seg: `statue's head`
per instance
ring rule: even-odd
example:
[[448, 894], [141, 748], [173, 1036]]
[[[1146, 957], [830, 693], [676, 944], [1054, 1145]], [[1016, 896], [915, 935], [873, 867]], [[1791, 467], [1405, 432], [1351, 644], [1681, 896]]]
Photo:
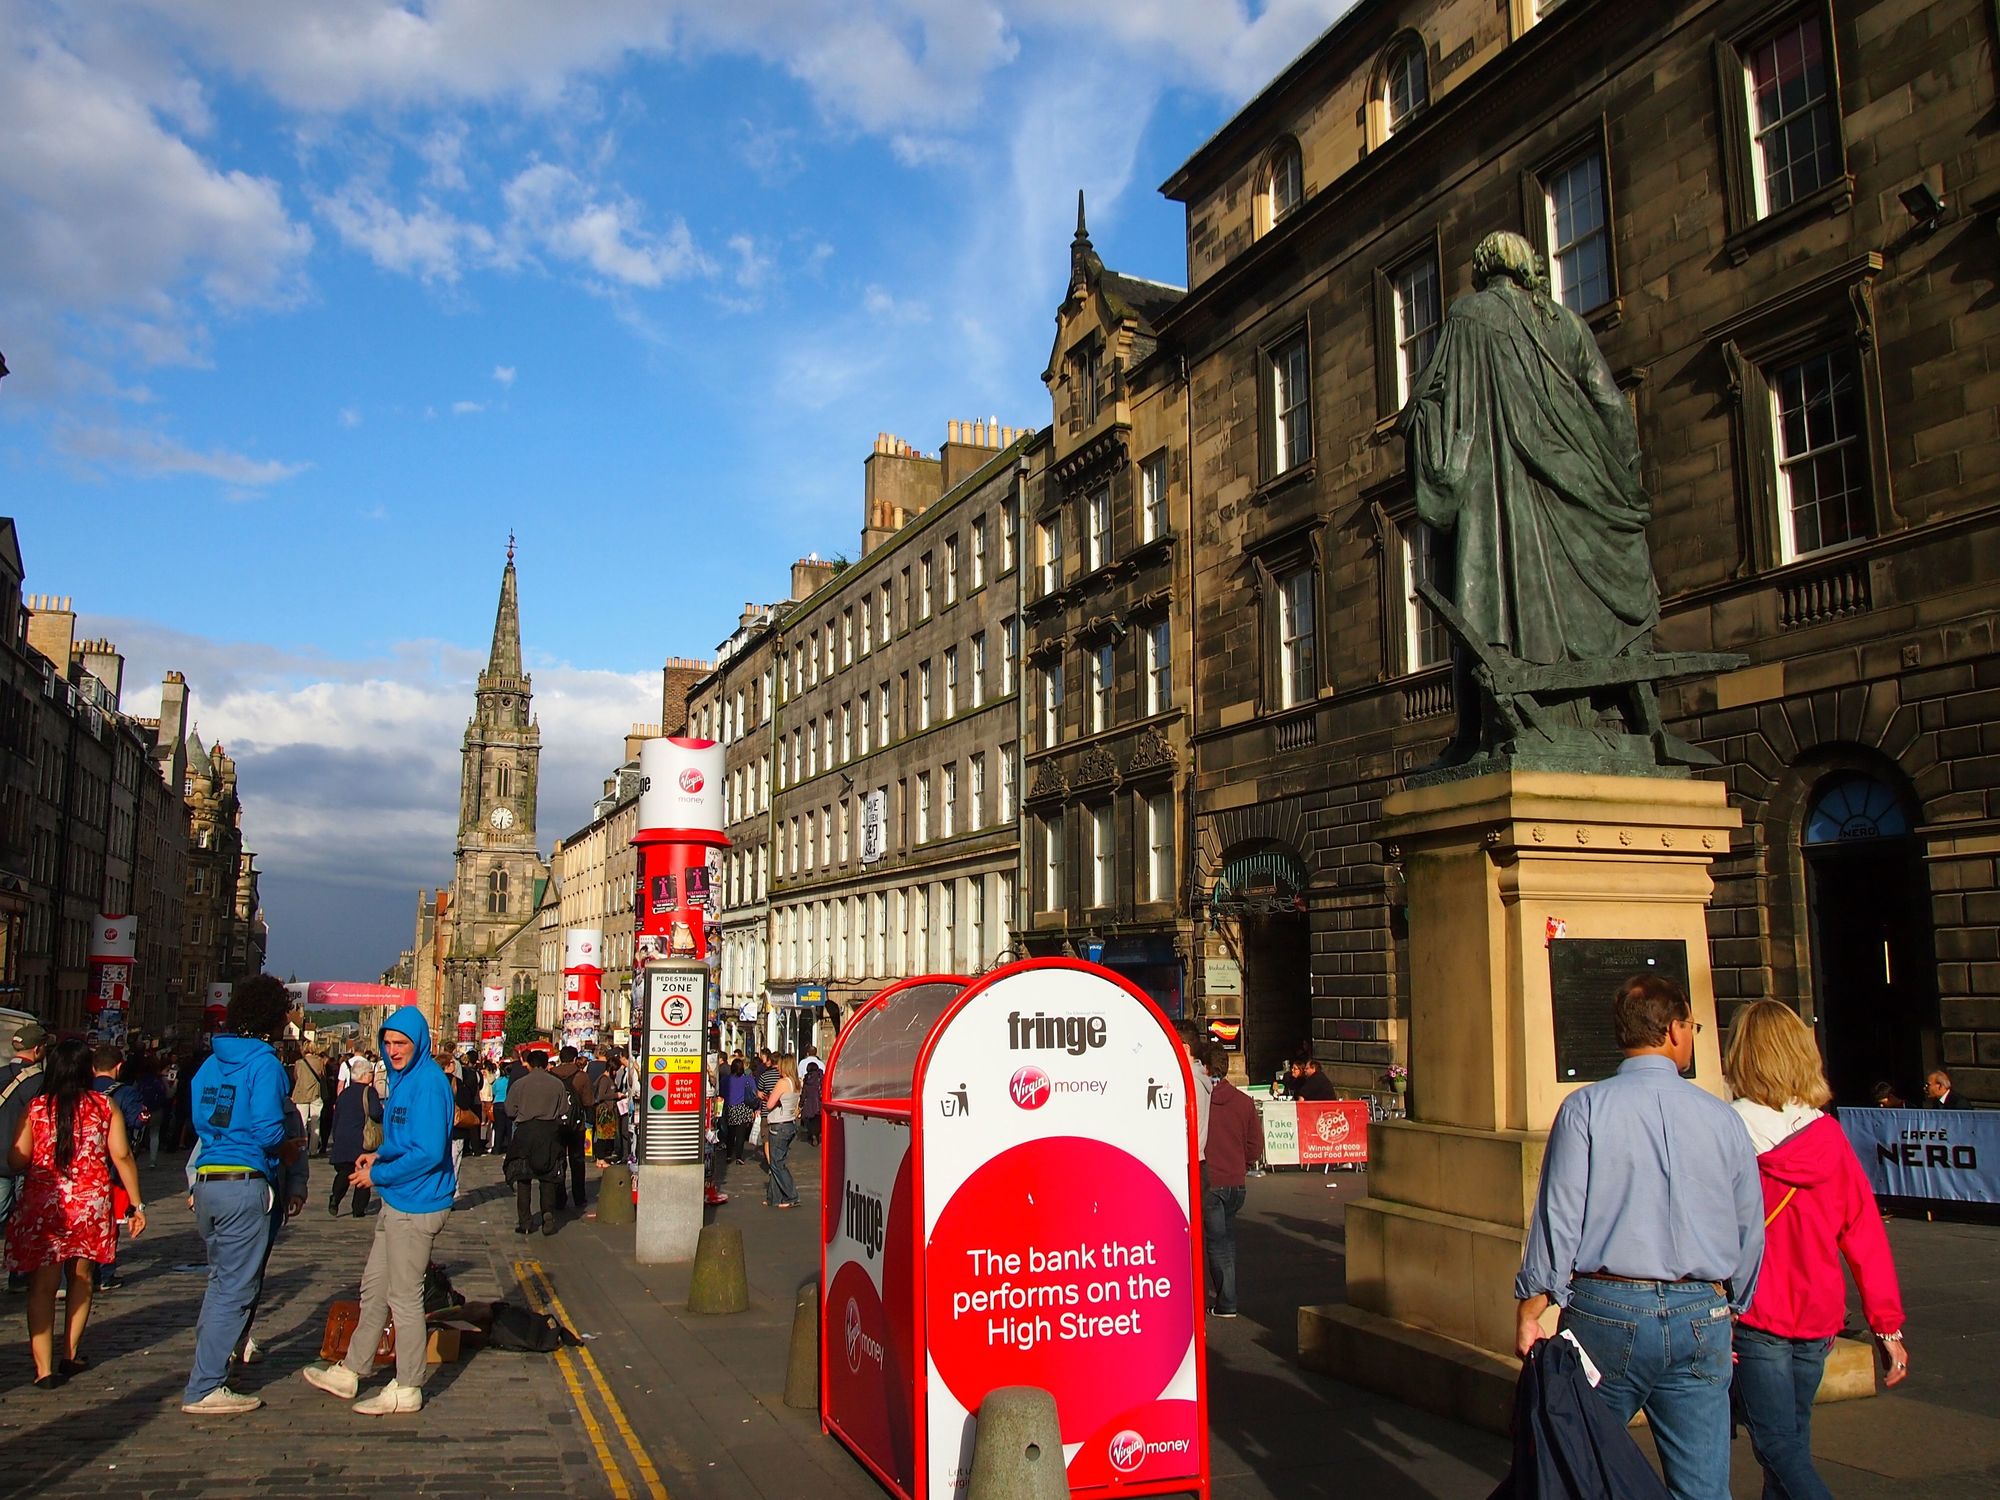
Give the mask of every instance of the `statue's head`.
[[1509, 231], [1495, 231], [1486, 235], [1475, 248], [1472, 265], [1475, 287], [1482, 290], [1497, 277], [1507, 277], [1529, 291], [1543, 291], [1546, 285], [1539, 256], [1528, 240], [1520, 234]]

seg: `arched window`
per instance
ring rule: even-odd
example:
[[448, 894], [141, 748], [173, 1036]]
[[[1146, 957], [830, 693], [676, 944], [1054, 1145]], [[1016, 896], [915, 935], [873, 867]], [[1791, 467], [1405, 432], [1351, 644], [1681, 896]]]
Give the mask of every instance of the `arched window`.
[[1394, 43], [1385, 58], [1381, 91], [1385, 140], [1406, 126], [1428, 103], [1427, 67], [1421, 42], [1415, 36], [1405, 36]]
[[506, 915], [509, 908], [509, 879], [506, 871], [498, 869], [491, 871], [488, 878], [487, 909], [490, 915]]
[[1298, 207], [1303, 197], [1302, 157], [1297, 142], [1288, 138], [1274, 146], [1267, 161], [1259, 187], [1257, 211], [1259, 219], [1258, 233], [1268, 232]]
[[496, 767], [495, 778], [495, 790], [496, 796], [503, 799], [513, 795], [513, 769], [509, 764], [501, 763]]
[[1803, 842], [1810, 846], [1903, 836], [1909, 832], [1909, 820], [1902, 800], [1891, 786], [1864, 772], [1845, 772], [1831, 778], [1821, 785], [1806, 819]]

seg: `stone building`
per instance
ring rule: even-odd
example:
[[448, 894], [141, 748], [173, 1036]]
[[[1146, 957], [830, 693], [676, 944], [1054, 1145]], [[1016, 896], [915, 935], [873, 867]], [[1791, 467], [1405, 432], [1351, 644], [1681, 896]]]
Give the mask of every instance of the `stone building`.
[[1022, 846], [1023, 885], [1030, 898], [1023, 936], [1029, 952], [1090, 956], [1134, 981], [1176, 1018], [1185, 1014], [1187, 963], [1197, 947], [1182, 889], [1187, 831], [1190, 594], [1186, 465], [1186, 387], [1177, 358], [1157, 341], [1156, 322], [1178, 302], [1182, 290], [1106, 270], [1091, 244], [1080, 198], [1068, 286], [1045, 379], [1052, 401], [1053, 425], [1032, 451], [1031, 509], [1022, 531], [1028, 565], [1020, 574], [1027, 791]]
[[538, 852], [536, 823], [541, 735], [532, 707], [532, 681], [522, 662], [517, 573], [510, 538], [487, 666], [477, 678], [474, 712], [463, 735], [461, 789], [452, 891], [450, 944], [445, 951], [445, 984], [433, 1022], [452, 1036], [458, 1007], [480, 1004], [484, 988], [495, 985], [509, 993], [535, 988], [541, 965], [536, 915], [547, 870]]
[[1715, 869], [1712, 946], [1719, 1003], [1779, 997], [1817, 1026], [1839, 1097], [1853, 1101], [1884, 1076], [1908, 1094], [1926, 1065], [1948, 1063], [1969, 1097], [2000, 1102], [2000, 666], [1994, 640], [2000, 526], [1991, 493], [2000, 464], [1992, 240], [2000, 145], [1984, 126], [1995, 106], [1996, 11], [1977, 0], [1673, 0], [1664, 6], [1471, 0], [1362, 0], [1196, 153], [1163, 188], [1186, 207], [1189, 290], [1157, 323], [1190, 380], [1198, 887], [1211, 958], [1243, 962], [1250, 1071], [1308, 1038], [1343, 1088], [1366, 1090], [1401, 1052], [1406, 966], [1397, 876], [1374, 836], [1383, 794], [1440, 749], [1454, 709], [1445, 641], [1410, 580], [1452, 569], [1450, 547], [1415, 521], [1396, 420], [1486, 231], [1522, 230], [1546, 252], [1552, 293], [1589, 321], [1639, 421], [1664, 646], [1746, 652], [1744, 671], [1680, 685], [1664, 699], [1673, 731], [1715, 752], [1746, 827]]
[[[637, 855], [631, 839], [637, 830], [639, 787], [638, 753], [643, 740], [657, 736], [658, 725], [636, 725], [624, 742], [624, 760], [603, 783], [602, 794], [592, 807], [591, 821], [557, 843], [550, 860], [556, 909], [555, 980], [560, 996], [561, 932], [575, 928], [598, 929], [603, 933], [601, 995], [602, 1034], [621, 1043], [629, 1038], [636, 907]], [[559, 1029], [561, 1015], [559, 999], [545, 1025]], [[537, 967], [543, 938], [536, 924]]]
[[716, 980], [721, 1033], [725, 1046], [755, 1045], [754, 1027], [763, 1005], [769, 968], [768, 929], [771, 848], [769, 836], [773, 774], [772, 725], [775, 707], [774, 641], [780, 617], [796, 600], [775, 604], [746, 603], [735, 630], [718, 646], [715, 668], [691, 687], [686, 702], [687, 723], [695, 736], [721, 741], [725, 757], [725, 833], [731, 843], [712, 863], [709, 945]]
[[198, 732], [189, 729], [182, 791], [189, 831], [185, 909], [179, 967], [184, 1008], [192, 1012], [191, 1026], [197, 1030], [209, 986], [246, 977], [233, 967], [238, 916], [236, 891], [244, 854], [236, 767], [223, 745], [205, 746]]
[[768, 996], [774, 1008], [796, 1011], [778, 1031], [795, 1048], [810, 1037], [813, 1005], [822, 997], [847, 1005], [908, 974], [977, 971], [1012, 944], [1015, 925], [1019, 753], [1017, 536], [1030, 430], [958, 421], [935, 457], [885, 435], [865, 462], [861, 559], [849, 565], [802, 562], [792, 592], [803, 601], [785, 615], [772, 641], [775, 675]]

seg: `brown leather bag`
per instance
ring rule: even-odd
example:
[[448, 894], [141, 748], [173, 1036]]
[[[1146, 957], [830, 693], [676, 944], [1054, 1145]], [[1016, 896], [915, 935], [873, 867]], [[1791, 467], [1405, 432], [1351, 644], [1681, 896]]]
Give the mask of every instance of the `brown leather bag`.
[[[355, 1300], [341, 1300], [333, 1302], [328, 1311], [320, 1354], [322, 1360], [331, 1363], [344, 1359], [359, 1319], [359, 1302]], [[378, 1367], [393, 1364], [395, 1360], [394, 1320], [383, 1327], [376, 1351], [375, 1363]]]

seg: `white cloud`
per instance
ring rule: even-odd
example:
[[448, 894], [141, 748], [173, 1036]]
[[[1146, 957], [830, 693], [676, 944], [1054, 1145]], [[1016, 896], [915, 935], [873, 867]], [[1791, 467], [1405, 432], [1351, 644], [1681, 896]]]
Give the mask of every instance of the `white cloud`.
[[129, 427], [67, 425], [57, 429], [54, 441], [58, 450], [94, 468], [107, 468], [141, 478], [207, 477], [241, 489], [259, 489], [295, 477], [310, 465], [255, 458], [224, 449], [196, 450], [160, 433]]
[[601, 192], [568, 168], [551, 162], [539, 162], [521, 171], [507, 185], [503, 194], [508, 212], [507, 238], [528, 243], [554, 259], [572, 263], [616, 285], [646, 289], [708, 270], [708, 263], [695, 247], [686, 223], [676, 218], [658, 233], [645, 227], [643, 206], [622, 193]]
[[384, 270], [416, 275], [426, 282], [456, 283], [468, 260], [491, 264], [499, 252], [493, 234], [482, 226], [462, 219], [424, 199], [407, 213], [387, 201], [375, 187], [353, 180], [331, 194], [315, 195], [314, 208], [345, 244], [362, 251]]
[[862, 308], [870, 318], [890, 323], [924, 323], [930, 320], [930, 310], [920, 301], [900, 299], [878, 284], [871, 284], [864, 290]]
[[454, 415], [467, 415], [481, 413], [486, 409], [484, 403], [468, 400], [460, 400], [453, 403], [451, 409]]
[[341, 408], [338, 414], [338, 422], [343, 428], [352, 429], [362, 425], [363, 417], [358, 408], [350, 406]]
[[516, 377], [516, 368], [512, 366], [496, 365], [492, 372], [492, 379], [504, 387], [511, 387]]

